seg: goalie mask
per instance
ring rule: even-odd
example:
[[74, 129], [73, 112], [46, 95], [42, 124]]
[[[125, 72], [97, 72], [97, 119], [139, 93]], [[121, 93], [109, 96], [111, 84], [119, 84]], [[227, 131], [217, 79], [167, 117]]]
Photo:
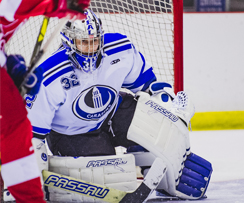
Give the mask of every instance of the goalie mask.
[[99, 63], [97, 62], [101, 60], [101, 51], [103, 47], [103, 31], [100, 19], [90, 10], [88, 9], [85, 11], [86, 19], [82, 20], [75, 20], [74, 22], [68, 21], [63, 29], [61, 33], [62, 37], [62, 41], [63, 45], [66, 49], [70, 59], [74, 66], [86, 72], [86, 73], [93, 72], [97, 67]]

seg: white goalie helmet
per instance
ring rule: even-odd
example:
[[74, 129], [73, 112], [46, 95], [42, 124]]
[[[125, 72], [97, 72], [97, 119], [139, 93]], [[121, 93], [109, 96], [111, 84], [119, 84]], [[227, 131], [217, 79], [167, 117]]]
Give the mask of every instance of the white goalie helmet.
[[62, 41], [63, 45], [66, 49], [70, 59], [75, 67], [80, 69], [86, 72], [93, 72], [98, 66], [97, 62], [99, 55], [101, 56], [101, 52], [103, 47], [104, 39], [104, 30], [103, 32], [101, 21], [91, 10], [87, 9], [85, 12], [86, 18], [82, 20], [75, 20], [74, 22], [68, 21], [63, 29], [61, 33], [62, 37]]

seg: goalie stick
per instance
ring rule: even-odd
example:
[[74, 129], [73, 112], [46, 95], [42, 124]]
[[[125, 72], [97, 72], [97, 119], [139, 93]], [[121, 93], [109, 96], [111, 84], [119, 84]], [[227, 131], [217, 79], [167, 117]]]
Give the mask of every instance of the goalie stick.
[[41, 46], [45, 36], [49, 21], [50, 18], [45, 16], [43, 19], [43, 21], [39, 32], [35, 46], [31, 57], [30, 64], [31, 64], [36, 61], [34, 60], [36, 59], [39, 52], [40, 52]]
[[43, 42], [46, 32], [49, 21], [49, 17], [44, 16], [42, 24], [38, 35], [37, 38], [34, 49], [32, 53], [32, 55], [30, 60], [30, 64], [29, 66], [25, 77], [19, 88], [22, 98], [25, 95], [26, 91], [23, 87], [26, 81], [25, 81], [27, 77], [34, 69], [35, 64], [37, 64], [37, 63], [43, 54], [43, 51], [39, 51], [41, 50], [41, 46]]
[[126, 203], [130, 202], [137, 203], [142, 203], [149, 195], [153, 191], [154, 191], [161, 181], [165, 174], [167, 169], [164, 163], [161, 158], [156, 158], [149, 171], [141, 184], [134, 192], [130, 193], [94, 183], [92, 183], [67, 176], [48, 171], [44, 170], [42, 172], [45, 187], [46, 186], [53, 187], [70, 192], [90, 197], [96, 199], [111, 203]]
[[26, 80], [30, 74], [34, 71], [38, 62], [43, 56], [51, 44], [51, 42], [55, 39], [57, 34], [59, 34], [59, 32], [66, 22], [67, 20], [66, 18], [62, 18], [57, 26], [49, 38], [46, 42], [42, 49], [41, 48], [46, 32], [49, 21], [50, 18], [45, 16], [42, 23], [37, 39], [32, 55], [28, 69], [23, 81], [19, 87], [19, 89], [23, 98], [26, 93], [26, 89], [24, 87], [25, 82], [26, 84]]

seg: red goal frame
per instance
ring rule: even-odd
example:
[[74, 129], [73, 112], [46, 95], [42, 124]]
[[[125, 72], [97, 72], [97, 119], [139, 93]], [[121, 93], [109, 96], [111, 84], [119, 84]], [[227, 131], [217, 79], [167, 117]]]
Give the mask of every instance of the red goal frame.
[[174, 90], [176, 94], [179, 91], [183, 91], [184, 89], [184, 84], [183, 61], [183, 0], [173, 0], [173, 4], [174, 22]]

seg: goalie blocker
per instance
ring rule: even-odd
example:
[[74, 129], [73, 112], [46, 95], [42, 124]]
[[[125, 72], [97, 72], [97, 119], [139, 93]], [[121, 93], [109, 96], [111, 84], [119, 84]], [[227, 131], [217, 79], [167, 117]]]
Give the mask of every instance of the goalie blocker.
[[[192, 153], [191, 154], [189, 137], [188, 124], [191, 118], [194, 114], [194, 107], [185, 92], [181, 92], [176, 95], [173, 101], [170, 99], [174, 97], [166, 92], [168, 91], [160, 91], [151, 96], [147, 93], [141, 92], [137, 95], [138, 100], [136, 110], [128, 132], [128, 138], [144, 147], [144, 148], [150, 152], [138, 152], [134, 153], [136, 160], [136, 165], [147, 167], [150, 166], [153, 161], [156, 157], [160, 157], [165, 163], [167, 168], [167, 172], [157, 189], [162, 189], [172, 196], [176, 196], [183, 199], [200, 199], [206, 192], [210, 179], [212, 171], [211, 163]], [[165, 99], [168, 94], [169, 99]]]

